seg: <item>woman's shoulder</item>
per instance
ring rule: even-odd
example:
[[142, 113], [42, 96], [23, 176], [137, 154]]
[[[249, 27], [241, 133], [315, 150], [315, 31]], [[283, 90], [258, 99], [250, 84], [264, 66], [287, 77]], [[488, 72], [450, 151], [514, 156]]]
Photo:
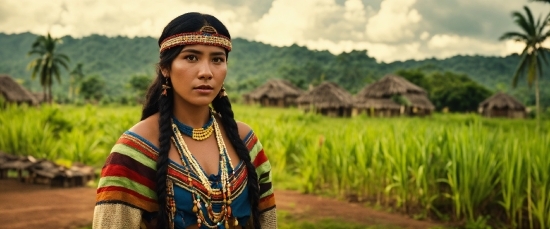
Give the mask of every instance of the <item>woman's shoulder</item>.
[[239, 134], [240, 137], [245, 143], [247, 140], [254, 132], [251, 127], [247, 124], [243, 122], [239, 121], [236, 121]]
[[159, 123], [158, 125], [159, 118], [159, 114], [157, 113], [137, 123], [133, 126], [126, 132], [128, 132], [146, 142], [158, 148], [159, 144]]

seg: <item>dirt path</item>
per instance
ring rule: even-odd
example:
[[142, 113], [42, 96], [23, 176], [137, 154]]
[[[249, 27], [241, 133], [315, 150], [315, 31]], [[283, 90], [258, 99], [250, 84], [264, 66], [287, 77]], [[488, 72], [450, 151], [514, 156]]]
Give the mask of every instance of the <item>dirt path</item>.
[[[68, 189], [56, 188], [48, 188], [41, 185], [35, 185], [23, 184], [14, 180], [0, 180], [0, 228], [18, 229], [29, 228], [53, 229], [66, 228], [79, 228], [90, 224], [92, 219], [95, 196], [95, 188], [72, 188]], [[428, 222], [417, 221], [404, 216], [382, 212], [367, 208], [358, 205], [310, 195], [304, 195], [294, 191], [276, 191], [277, 208], [288, 212], [299, 219], [312, 220], [327, 218], [335, 218], [367, 225], [392, 225], [412, 229], [424, 229], [436, 225]]]

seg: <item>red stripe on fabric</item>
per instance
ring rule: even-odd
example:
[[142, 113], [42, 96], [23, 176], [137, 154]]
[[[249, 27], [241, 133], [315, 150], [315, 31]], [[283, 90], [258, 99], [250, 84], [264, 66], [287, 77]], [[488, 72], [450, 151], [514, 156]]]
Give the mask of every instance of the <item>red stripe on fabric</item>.
[[157, 160], [157, 156], [155, 152], [149, 147], [145, 147], [146, 143], [140, 142], [142, 141], [136, 142], [140, 139], [137, 140], [131, 139], [124, 137], [122, 138], [120, 138], [117, 142], [117, 144], [123, 144], [135, 149], [136, 150], [145, 155], [151, 159], [156, 161]]
[[142, 164], [142, 163], [137, 161], [131, 157], [127, 156], [127, 155], [116, 152], [111, 152], [106, 161], [105, 165], [102, 170], [105, 170], [106, 166], [111, 165], [118, 165], [126, 167], [126, 168], [135, 172], [149, 179], [150, 180], [154, 181], [156, 176], [156, 171]]
[[275, 200], [274, 194], [272, 194], [260, 199], [258, 207], [260, 211], [262, 211], [264, 210], [272, 207], [276, 205]]
[[261, 151], [260, 149], [260, 151], [255, 158], [253, 163], [256, 168], [257, 168], [265, 162], [269, 160], [268, 159], [264, 152], [263, 148]]
[[266, 201], [267, 201], [272, 198], [274, 198], [274, 193], [271, 194], [260, 199], [260, 203]]
[[101, 173], [102, 178], [103, 177], [110, 176], [122, 177], [127, 178], [138, 183], [143, 185], [153, 190], [155, 190], [156, 185], [155, 182], [128, 168], [124, 166], [115, 164], [110, 164], [105, 166]]
[[252, 137], [251, 135], [249, 142], [247, 143], [247, 147], [250, 152], [256, 143], [257, 143], [258, 139], [254, 133]]
[[249, 172], [245, 169], [242, 169], [242, 171], [238, 173], [236, 178], [235, 179], [234, 184], [232, 184], [232, 191], [236, 190], [236, 189], [244, 183], [245, 179], [247, 179], [247, 172]]
[[127, 188], [116, 186], [109, 186], [107, 187], [98, 188], [97, 190], [98, 198], [97, 202], [102, 201], [109, 200], [107, 199], [98, 199], [102, 196], [101, 195], [102, 192], [115, 191], [123, 192], [131, 195], [142, 200], [147, 201], [151, 203], [157, 203], [157, 201], [151, 198], [145, 196], [133, 190]]
[[[168, 169], [168, 174], [178, 179], [183, 183], [187, 185], [189, 185], [189, 179], [188, 175], [183, 174], [179, 171], [170, 167]], [[247, 171], [243, 170], [236, 179], [232, 184], [231, 189], [232, 192], [238, 189], [244, 182], [247, 177]], [[196, 179], [192, 179], [192, 185], [200, 191], [204, 193], [208, 192], [204, 185], [198, 180]], [[214, 199], [218, 198], [218, 199], [222, 197], [222, 195], [220, 194], [212, 194], [212, 198]]]
[[[182, 182], [187, 185], [189, 185], [189, 180], [190, 180], [189, 176], [186, 175], [172, 168], [169, 168], [168, 170], [168, 174], [173, 176], [180, 180]], [[192, 178], [191, 179], [192, 186], [196, 188], [200, 191], [204, 193], [208, 193], [207, 189], [204, 186], [199, 180]]]

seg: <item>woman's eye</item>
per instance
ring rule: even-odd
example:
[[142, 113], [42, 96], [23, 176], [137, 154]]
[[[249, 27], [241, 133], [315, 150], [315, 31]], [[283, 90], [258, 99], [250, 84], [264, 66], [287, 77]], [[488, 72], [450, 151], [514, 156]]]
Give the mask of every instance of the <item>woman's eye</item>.
[[215, 63], [222, 63], [226, 60], [224, 58], [218, 57], [217, 58], [213, 58], [212, 62], [213, 61]]
[[183, 58], [191, 61], [196, 61], [199, 59], [197, 57], [193, 55], [188, 55], [190, 56], [186, 56]]

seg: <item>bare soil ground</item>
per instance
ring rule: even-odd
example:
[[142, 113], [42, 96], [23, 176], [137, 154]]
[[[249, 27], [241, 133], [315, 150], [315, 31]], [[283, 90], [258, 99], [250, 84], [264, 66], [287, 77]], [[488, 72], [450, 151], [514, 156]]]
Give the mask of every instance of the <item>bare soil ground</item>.
[[[74, 228], [80, 228], [91, 224], [95, 199], [95, 189], [86, 187], [74, 188], [51, 188], [41, 185], [24, 184], [13, 179], [5, 180], [0, 180], [0, 228], [18, 229], [37, 228], [45, 229]], [[330, 218], [367, 225], [388, 225], [411, 229], [423, 229], [438, 225], [433, 223], [424, 221], [418, 221], [405, 216], [378, 211], [355, 204], [311, 195], [305, 195], [295, 191], [282, 191], [276, 191], [277, 208], [287, 212], [297, 219], [311, 221]]]

